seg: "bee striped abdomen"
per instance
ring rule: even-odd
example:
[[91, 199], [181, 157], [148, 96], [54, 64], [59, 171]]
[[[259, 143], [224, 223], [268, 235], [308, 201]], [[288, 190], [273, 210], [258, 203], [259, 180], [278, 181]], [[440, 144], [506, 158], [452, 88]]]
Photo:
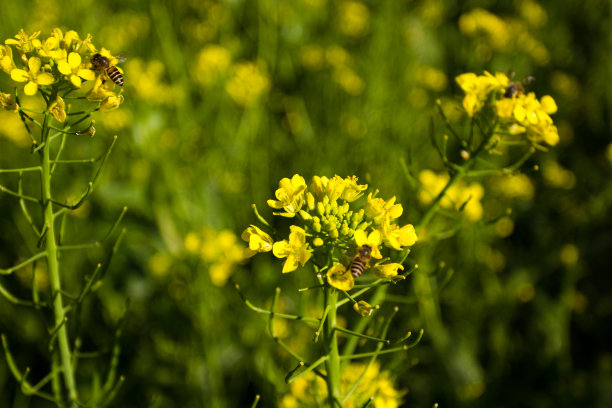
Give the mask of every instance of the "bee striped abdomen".
[[123, 77], [119, 70], [116, 66], [111, 66], [107, 68], [106, 72], [110, 79], [116, 84], [120, 86], [123, 86]]
[[352, 261], [349, 268], [353, 277], [355, 278], [359, 277], [363, 273], [367, 266], [366, 263], [357, 257]]

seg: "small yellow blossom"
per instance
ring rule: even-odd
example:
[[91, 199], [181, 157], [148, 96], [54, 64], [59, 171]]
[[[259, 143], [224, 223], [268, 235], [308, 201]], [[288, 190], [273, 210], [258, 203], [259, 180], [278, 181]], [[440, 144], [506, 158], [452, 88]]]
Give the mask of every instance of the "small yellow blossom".
[[276, 190], [275, 195], [278, 201], [272, 200], [268, 200], [267, 202], [269, 206], [275, 209], [284, 209], [285, 213], [274, 213], [274, 214], [286, 217], [294, 217], [300, 210], [304, 203], [304, 192], [306, 188], [305, 179], [296, 173], [291, 179], [283, 178], [279, 183], [279, 189]]
[[0, 67], [5, 73], [10, 74], [12, 70], [16, 68], [13, 58], [12, 53], [12, 48], [7, 45], [0, 45]]
[[509, 85], [509, 78], [504, 74], [498, 72], [495, 76], [485, 71], [485, 75], [478, 76], [473, 73], [468, 73], [462, 74], [456, 77], [456, 82], [466, 94], [463, 100], [463, 106], [469, 116], [471, 117], [482, 109], [485, 102], [491, 93], [502, 91]]
[[368, 185], [361, 185], [357, 184], [358, 179], [355, 175], [351, 177], [345, 177], [344, 190], [341, 196], [341, 198], [345, 200], [350, 203], [358, 199], [363, 195], [363, 191], [367, 189]]
[[59, 60], [65, 58], [66, 54], [66, 50], [59, 48], [60, 43], [57, 37], [51, 36], [44, 40], [41, 44], [37, 51], [40, 56], [44, 58], [49, 58]]
[[117, 94], [119, 95], [112, 95], [105, 98], [102, 102], [99, 109], [102, 112], [108, 112], [116, 109], [123, 103], [124, 99], [123, 95], [121, 94]]
[[233, 76], [229, 80], [226, 86], [226, 90], [235, 102], [244, 106], [249, 106], [254, 104], [261, 96], [267, 92], [270, 86], [270, 82], [268, 77], [264, 70], [254, 63], [250, 62], [238, 63], [234, 68]]
[[336, 175], [333, 178], [329, 179], [325, 177], [314, 176], [310, 189], [319, 200], [322, 200], [324, 196], [328, 197], [330, 201], [335, 201], [343, 195], [345, 187], [345, 181], [340, 176]]
[[373, 197], [373, 193], [370, 193], [367, 198], [366, 214], [373, 219], [376, 224], [383, 224], [392, 221], [400, 216], [403, 212], [403, 208], [401, 204], [395, 204], [395, 196], [386, 201], [380, 198]]
[[223, 74], [227, 71], [231, 63], [231, 53], [225, 48], [218, 45], [211, 44], [206, 46], [199, 52], [195, 69], [195, 75], [197, 80], [205, 85], [211, 85]]
[[369, 304], [363, 300], [358, 302], [353, 305], [353, 309], [360, 315], [364, 317], [369, 316], [371, 315], [374, 308]]
[[397, 224], [383, 224], [383, 229], [382, 227], [384, 241], [386, 245], [397, 250], [401, 250], [402, 247], [411, 246], [415, 244], [417, 240], [417, 236], [413, 225], [409, 224], [400, 228]]
[[253, 225], [251, 225], [242, 233], [241, 238], [249, 244], [249, 247], [245, 254], [249, 257], [261, 252], [267, 252], [271, 251], [274, 243], [273, 239], [266, 233], [259, 228]]
[[89, 69], [83, 68], [81, 56], [75, 52], [71, 52], [68, 56], [67, 60], [60, 60], [58, 64], [58, 70], [63, 74], [70, 77], [69, 78], [72, 84], [77, 88], [81, 88], [81, 79], [90, 80], [95, 80], [95, 72]]
[[11, 78], [17, 82], [24, 82], [28, 81], [24, 88], [24, 93], [29, 96], [35, 95], [37, 93], [39, 85], [43, 86], [52, 84], [55, 80], [52, 74], [45, 72], [40, 73], [41, 61], [38, 57], [29, 57], [28, 64], [29, 72], [21, 69], [13, 69], [11, 72]]
[[379, 246], [382, 242], [382, 234], [377, 230], [372, 231], [367, 237], [364, 230], [357, 230], [354, 235], [356, 243], [358, 247], [365, 245], [369, 246], [371, 249], [371, 254], [373, 258], [380, 259], [382, 258], [379, 248]]
[[[484, 189], [480, 184], [475, 182], [468, 185], [462, 180], [450, 186], [441, 202], [441, 207], [449, 209], [462, 210], [470, 221], [477, 221], [482, 217], [483, 211], [481, 200], [484, 195]], [[419, 175], [419, 180], [423, 188], [418, 192], [418, 198], [421, 203], [426, 205], [432, 202], [437, 195], [441, 192], [450, 179], [449, 175], [445, 173], [439, 175], [430, 170], [423, 170]]]
[[32, 34], [28, 34], [22, 29], [15, 35], [15, 39], [9, 39], [5, 40], [5, 45], [14, 45], [23, 55], [26, 53], [32, 53], [37, 49], [41, 47], [41, 42], [38, 38], [40, 31], [37, 31]]
[[351, 273], [351, 271], [341, 264], [335, 264], [327, 273], [327, 281], [331, 286], [340, 290], [349, 291], [354, 287], [354, 279]]
[[[404, 392], [396, 389], [393, 385], [394, 379], [389, 371], [382, 371], [377, 360], [371, 364], [365, 364], [351, 363], [342, 370], [340, 389], [343, 396], [350, 394], [344, 406], [348, 408], [353, 408], [363, 406], [364, 402], [373, 397], [371, 407], [376, 408], [397, 408], [401, 405]], [[290, 384], [290, 394], [283, 397], [279, 402], [279, 408], [311, 408], [324, 406], [327, 402], [327, 390], [324, 380], [313, 373], [301, 376]]]
[[398, 275], [398, 269], [404, 270], [404, 268], [401, 264], [397, 263], [390, 263], [388, 264], [375, 265], [373, 269], [374, 273], [378, 276], [384, 279], [391, 279], [396, 278], [405, 279], [405, 277], [401, 275]]
[[183, 245], [184, 245], [185, 250], [191, 253], [197, 253], [201, 245], [201, 240], [197, 233], [191, 232], [185, 236]]
[[312, 255], [307, 243], [306, 240], [305, 231], [301, 228], [293, 225], [290, 227], [291, 231], [289, 237], [289, 241], [284, 240], [273, 243], [273, 254], [278, 258], [287, 258], [283, 267], [282, 273], [286, 273], [291, 272], [297, 269], [298, 263], [303, 266], [309, 260]]
[[370, 12], [366, 5], [360, 2], [351, 0], [340, 2], [338, 15], [339, 17], [339, 27], [341, 32], [346, 35], [356, 37], [364, 36], [368, 32], [370, 16]]
[[50, 104], [48, 110], [51, 114], [57, 121], [62, 123], [65, 122], [66, 118], [65, 103], [63, 99], [58, 95], [55, 101]]

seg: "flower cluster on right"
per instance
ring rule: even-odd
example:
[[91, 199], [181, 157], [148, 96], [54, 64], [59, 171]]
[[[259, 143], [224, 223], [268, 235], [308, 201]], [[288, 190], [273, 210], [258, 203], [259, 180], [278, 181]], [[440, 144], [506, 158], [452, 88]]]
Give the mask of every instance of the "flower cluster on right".
[[499, 135], [507, 134], [513, 136], [523, 136], [536, 147], [544, 149], [546, 145], [551, 146], [556, 145], [559, 140], [558, 131], [550, 116], [557, 111], [557, 106], [552, 96], [546, 95], [538, 100], [534, 93], [525, 91], [522, 83], [511, 81], [508, 76], [502, 73], [491, 74], [485, 71], [484, 75], [477, 75], [473, 73], [465, 73], [456, 77], [456, 81], [465, 93], [463, 100], [463, 106], [468, 116], [473, 117], [489, 105], [494, 110], [499, 128]]
[[377, 192], [370, 192], [364, 200], [362, 197], [369, 186], [359, 184], [356, 176], [343, 178], [337, 175], [331, 178], [314, 176], [309, 187], [302, 176], [296, 174], [291, 179], [283, 177], [275, 194], [277, 200], [268, 200], [268, 205], [277, 211], [273, 215], [295, 219], [287, 239], [274, 241], [270, 235], [258, 227], [252, 225], [243, 232], [242, 237], [249, 245], [249, 255], [271, 251], [278, 258], [286, 258], [282, 273], [292, 272], [312, 259], [321, 272], [326, 271], [327, 282], [336, 289], [349, 290], [354, 287], [354, 276], [349, 265], [357, 250], [365, 246], [368, 250], [368, 259], [363, 261], [365, 269], [369, 267], [370, 258], [381, 260], [371, 267], [379, 277], [386, 279], [404, 278], [397, 272], [404, 267], [398, 263], [384, 263], [390, 258], [382, 258], [381, 249], [383, 244], [391, 250], [400, 251], [415, 244], [417, 237], [414, 227], [410, 224], [400, 227], [396, 222], [403, 212], [402, 205], [395, 202], [395, 197], [385, 200], [376, 196]]

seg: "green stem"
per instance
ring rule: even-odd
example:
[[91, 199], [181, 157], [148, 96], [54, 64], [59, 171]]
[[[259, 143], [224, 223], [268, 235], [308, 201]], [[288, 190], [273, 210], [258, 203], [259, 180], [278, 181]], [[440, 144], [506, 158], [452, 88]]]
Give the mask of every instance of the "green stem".
[[335, 329], [337, 325], [337, 309], [336, 305], [338, 292], [334, 289], [330, 287], [326, 287], [325, 292], [325, 307], [329, 309], [325, 326], [325, 330], [328, 360], [326, 361], [327, 375], [326, 379], [328, 388], [328, 392], [329, 404], [331, 408], [335, 407], [336, 401], [340, 401], [340, 358], [338, 348], [337, 333]]
[[44, 224], [47, 228], [46, 243], [46, 254], [53, 298], [53, 305], [55, 321], [55, 326], [59, 328], [57, 335], [59, 358], [64, 380], [68, 393], [69, 399], [72, 405], [76, 405], [77, 397], [77, 391], [71, 363], [71, 352], [68, 339], [67, 327], [63, 323], [66, 318], [61, 291], [62, 287], [58, 259], [58, 246], [56, 240], [55, 228], [54, 224], [55, 218], [53, 211], [51, 187], [51, 173], [50, 144], [46, 142], [49, 135], [49, 122], [50, 114], [46, 113], [44, 119], [42, 133], [42, 141], [44, 146], [41, 153], [42, 159], [42, 195]]

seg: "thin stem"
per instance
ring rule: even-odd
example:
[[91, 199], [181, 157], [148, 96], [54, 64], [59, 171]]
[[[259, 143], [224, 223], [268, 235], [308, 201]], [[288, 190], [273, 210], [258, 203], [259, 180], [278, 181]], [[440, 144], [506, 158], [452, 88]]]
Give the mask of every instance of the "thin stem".
[[58, 249], [56, 240], [55, 225], [55, 217], [53, 211], [52, 201], [51, 178], [50, 145], [46, 142], [49, 135], [49, 130], [48, 125], [50, 114], [46, 113], [44, 119], [42, 133], [42, 142], [44, 146], [41, 153], [42, 167], [42, 195], [44, 211], [43, 215], [45, 224], [48, 230], [45, 242], [47, 259], [47, 265], [51, 286], [52, 294], [54, 298], [53, 303], [55, 322], [55, 326], [59, 328], [57, 335], [57, 339], [59, 347], [60, 362], [65, 385], [67, 389], [70, 402], [75, 405], [78, 397], [76, 385], [71, 363], [71, 352], [68, 339], [67, 327], [63, 323], [66, 317], [63, 302], [63, 298], [60, 293], [62, 288], [59, 264], [58, 259]]
[[337, 297], [338, 293], [333, 287], [325, 287], [325, 308], [329, 307], [325, 328], [325, 334], [327, 353], [328, 358], [326, 362], [327, 374], [326, 380], [328, 388], [328, 398], [330, 407], [335, 407], [335, 401], [340, 400], [340, 358], [338, 348], [337, 333], [335, 329], [337, 326]]

